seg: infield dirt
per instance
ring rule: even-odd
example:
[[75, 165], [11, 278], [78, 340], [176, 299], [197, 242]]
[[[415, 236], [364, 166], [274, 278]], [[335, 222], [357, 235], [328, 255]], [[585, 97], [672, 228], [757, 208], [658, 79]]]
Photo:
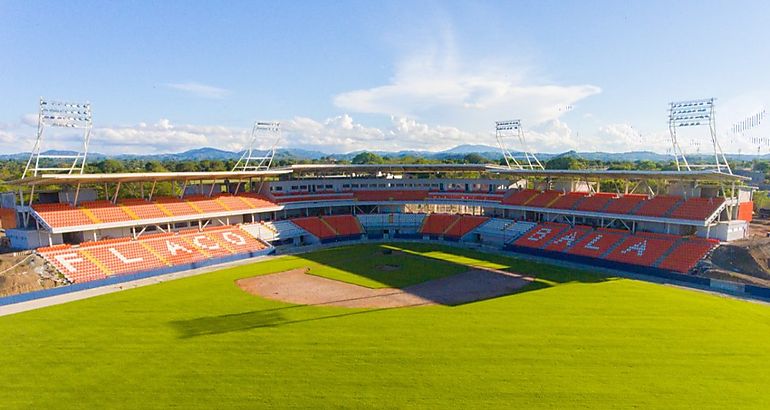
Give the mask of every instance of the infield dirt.
[[389, 308], [434, 305], [457, 305], [511, 294], [530, 283], [532, 278], [504, 271], [479, 267], [474, 267], [466, 272], [409, 286], [402, 289], [390, 288], [374, 289], [309, 274], [307, 268], [298, 269], [237, 280], [236, 284], [246, 292], [266, 298], [295, 304], [332, 306], [354, 308]]

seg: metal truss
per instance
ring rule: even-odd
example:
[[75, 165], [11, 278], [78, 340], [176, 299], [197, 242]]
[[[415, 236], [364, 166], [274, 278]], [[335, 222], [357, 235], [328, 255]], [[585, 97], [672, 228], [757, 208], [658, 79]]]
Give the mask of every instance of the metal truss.
[[[500, 121], [496, 122], [496, 140], [502, 152], [506, 164], [509, 169], [545, 169], [533, 152], [530, 152], [526, 144], [521, 122], [521, 120], [509, 120], [507, 121]], [[522, 151], [518, 159], [512, 154], [508, 148], [505, 140], [515, 138], [520, 146]]]
[[[250, 142], [240, 158], [232, 170], [233, 172], [240, 171], [260, 171], [269, 170], [272, 164], [281, 135], [280, 122], [255, 122], [252, 130]], [[260, 142], [272, 141], [272, 145], [265, 151], [258, 149]]]
[[[715, 98], [704, 99], [674, 102], [669, 104], [669, 114], [668, 121], [672, 144], [672, 148], [675, 159], [677, 170], [683, 170], [690, 171], [694, 168], [703, 168], [714, 169], [719, 172], [733, 174], [722, 149], [717, 136], [715, 120]], [[713, 148], [714, 160], [713, 164], [694, 165], [689, 162], [679, 143], [677, 130], [684, 127], [703, 127], [708, 126], [709, 133]]]

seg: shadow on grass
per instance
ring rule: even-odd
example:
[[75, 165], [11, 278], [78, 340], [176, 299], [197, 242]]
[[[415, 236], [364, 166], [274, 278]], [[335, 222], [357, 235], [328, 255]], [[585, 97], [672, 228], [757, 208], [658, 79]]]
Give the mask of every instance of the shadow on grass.
[[244, 331], [261, 328], [269, 328], [336, 318], [372, 313], [384, 309], [359, 310], [341, 313], [329, 313], [325, 314], [321, 311], [313, 311], [318, 315], [301, 319], [287, 319], [283, 311], [291, 309], [298, 309], [308, 307], [301, 305], [285, 307], [214, 316], [201, 317], [193, 319], [168, 322], [170, 326], [178, 331], [180, 339], [185, 339], [202, 336]]
[[[535, 282], [517, 290], [517, 293], [541, 289], [565, 283], [599, 283], [614, 279], [605, 275], [522, 259], [514, 256], [506, 256], [430, 243], [391, 243], [393, 244], [349, 246], [304, 254], [302, 258], [365, 278], [385, 284], [390, 287], [405, 289], [411, 285], [452, 275], [478, 267], [495, 269], [535, 278]], [[393, 264], [405, 264], [407, 258], [413, 261], [407, 264], [412, 272], [393, 272], [375, 268], [375, 264], [385, 264], [388, 260]], [[446, 275], [428, 275], [431, 270], [446, 270], [453, 273]], [[403, 287], [405, 273], [414, 275], [410, 284]]]
[[[614, 279], [609, 276], [511, 257], [443, 246], [436, 244], [395, 243], [386, 245], [372, 245], [356, 246], [362, 253], [356, 254], [353, 247], [343, 247], [301, 255], [305, 259], [377, 281], [402, 290], [438, 305], [454, 306], [516, 294], [541, 290], [564, 283], [601, 283]], [[449, 299], [439, 286], [429, 286], [429, 281], [438, 284], [451, 283], [452, 275], [442, 277], [428, 276], [425, 282], [416, 281], [410, 286], [400, 287], [400, 281], [389, 282], [387, 272], [371, 270], [374, 251], [393, 256], [393, 261], [402, 261], [405, 257], [420, 258], [421, 262], [411, 266], [420, 269], [439, 269], [452, 266], [452, 271], [467, 271], [478, 267], [489, 272], [489, 276], [484, 279], [488, 285], [505, 287], [511, 283], [506, 275], [487, 269], [498, 269], [531, 277], [535, 280], [523, 286], [508, 289], [504, 292], [493, 292], [471, 300], [458, 300], [453, 296]], [[396, 307], [359, 310], [340, 313], [321, 310], [310, 310], [311, 317], [292, 319], [286, 317], [284, 312], [293, 309], [311, 308], [360, 298], [349, 298], [311, 305], [294, 305], [262, 310], [197, 318], [170, 322], [170, 326], [177, 330], [181, 339], [264, 328], [268, 328], [371, 313]], [[474, 281], [460, 282], [460, 294], [464, 288], [473, 292]], [[407, 307], [420, 306], [426, 303], [419, 303]], [[458, 278], [464, 274], [453, 274]]]

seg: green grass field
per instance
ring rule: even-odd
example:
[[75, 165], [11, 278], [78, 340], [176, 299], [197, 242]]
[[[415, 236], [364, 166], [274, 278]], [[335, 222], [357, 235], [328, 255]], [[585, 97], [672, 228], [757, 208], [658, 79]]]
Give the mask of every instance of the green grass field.
[[[130, 408], [171, 407], [184, 408], [323, 407], [452, 408], [613, 407], [770, 408], [770, 397], [764, 389], [770, 384], [770, 307], [696, 292], [631, 280], [612, 278], [434, 245], [393, 244], [404, 252], [386, 256], [373, 246], [350, 247], [272, 260], [0, 318], [0, 408]], [[539, 276], [537, 282], [513, 295], [454, 307], [440, 306], [392, 309], [357, 309], [288, 305], [248, 295], [233, 284], [236, 279], [308, 266], [314, 274], [374, 287], [401, 286], [465, 270], [465, 264], [481, 264]], [[375, 267], [390, 263], [395, 255], [400, 269], [384, 273]]]

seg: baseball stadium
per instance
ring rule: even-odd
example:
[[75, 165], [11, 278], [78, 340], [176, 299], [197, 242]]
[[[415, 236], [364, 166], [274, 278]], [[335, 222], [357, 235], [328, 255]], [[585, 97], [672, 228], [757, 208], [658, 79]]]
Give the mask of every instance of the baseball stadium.
[[[15, 189], [2, 197], [2, 207], [12, 209], [13, 228], [5, 232], [11, 247], [25, 260], [35, 257], [56, 280], [58, 286], [0, 297], [2, 407], [110, 408], [359, 407], [673, 407], [710, 408], [770, 406], [764, 387], [770, 383], [768, 287], [704, 275], [704, 262], [721, 246], [747, 237], [752, 216], [754, 187], [730, 169], [713, 131], [714, 98], [670, 103], [669, 120], [676, 170], [545, 169], [534, 153], [511, 148], [525, 139], [521, 120], [494, 123], [501, 161], [493, 164], [273, 164], [282, 136], [278, 122], [255, 122], [251, 141], [232, 170], [211, 172], [86, 173], [92, 120], [90, 103], [40, 100], [38, 132], [22, 178], [3, 182]], [[714, 149], [713, 164], [691, 162], [678, 147], [677, 128], [699, 126], [711, 133]], [[45, 149], [49, 129], [60, 127], [83, 132], [74, 154], [51, 153]], [[614, 192], [601, 190], [606, 180], [616, 181]], [[160, 185], [171, 186], [170, 193], [158, 194]]]

